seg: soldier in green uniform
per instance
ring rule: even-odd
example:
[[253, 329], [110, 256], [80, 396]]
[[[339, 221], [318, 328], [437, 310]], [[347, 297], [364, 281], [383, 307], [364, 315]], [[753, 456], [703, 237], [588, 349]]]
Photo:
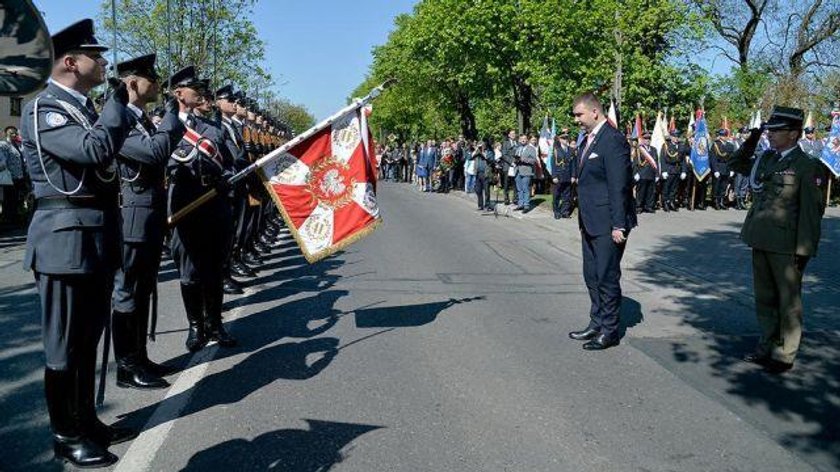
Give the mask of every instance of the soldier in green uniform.
[[784, 107], [775, 107], [766, 126], [771, 148], [753, 161], [750, 160], [761, 134], [761, 129], [754, 129], [742, 147], [732, 155], [731, 168], [748, 176], [755, 201], [748, 213], [741, 232], [741, 239], [753, 249], [753, 271], [756, 314], [762, 332], [756, 351], [746, 356], [745, 360], [762, 365], [768, 372], [779, 373], [792, 369], [801, 341], [803, 312], [801, 294], [803, 272], [809, 259], [815, 255], [820, 237], [820, 226], [824, 208], [820, 187], [823, 177], [819, 162], [809, 157], [798, 145], [804, 119], [802, 110]]

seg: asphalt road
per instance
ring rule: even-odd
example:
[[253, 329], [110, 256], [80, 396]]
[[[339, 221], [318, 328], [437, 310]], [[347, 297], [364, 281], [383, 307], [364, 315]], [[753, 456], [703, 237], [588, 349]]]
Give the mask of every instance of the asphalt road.
[[[840, 470], [840, 338], [838, 256], [840, 252], [840, 210], [828, 210], [820, 256], [808, 269], [805, 345], [798, 367], [785, 378], [770, 377], [737, 359], [756, 339], [757, 329], [751, 313], [749, 251], [736, 239], [743, 212], [706, 212], [647, 215], [631, 237], [624, 267], [623, 339], [620, 347], [591, 354], [565, 335], [587, 324], [588, 302], [581, 275], [580, 249], [575, 220], [556, 221], [537, 211], [521, 219], [477, 213], [472, 202], [457, 195], [422, 194], [404, 184], [383, 183], [378, 197], [386, 222], [373, 235], [332, 258], [309, 266], [288, 237], [242, 296], [226, 298], [228, 328], [241, 342], [237, 349], [208, 348], [193, 356], [184, 352], [185, 320], [172, 261], [165, 261], [160, 284], [161, 312], [158, 341], [149, 347], [152, 358], [183, 367], [168, 391], [142, 392], [115, 388], [112, 373], [102, 418], [144, 430], [136, 441], [110, 448], [122, 458], [115, 470], [452, 471], [795, 471]], [[0, 242], [0, 439], [6, 452], [1, 470], [61, 470], [50, 458], [48, 427], [43, 402], [39, 318], [31, 275], [20, 270], [21, 239], [5, 232]]]

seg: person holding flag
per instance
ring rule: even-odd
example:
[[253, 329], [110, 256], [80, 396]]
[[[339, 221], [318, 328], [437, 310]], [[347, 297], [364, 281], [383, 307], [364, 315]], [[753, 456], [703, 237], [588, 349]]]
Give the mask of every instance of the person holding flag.
[[711, 171], [709, 160], [709, 137], [703, 109], [697, 109], [696, 116], [695, 129], [693, 135], [693, 141], [690, 156], [690, 160], [695, 180], [691, 203], [692, 207], [699, 210], [705, 210], [706, 206], [705, 202], [708, 190], [709, 179], [707, 178]]
[[714, 176], [714, 208], [717, 210], [724, 210], [728, 209], [726, 202], [726, 193], [731, 181], [734, 176], [734, 171], [729, 169], [728, 162], [732, 154], [735, 150], [735, 146], [728, 138], [728, 129], [722, 128], [717, 131], [717, 139], [713, 142], [709, 159], [711, 171]]

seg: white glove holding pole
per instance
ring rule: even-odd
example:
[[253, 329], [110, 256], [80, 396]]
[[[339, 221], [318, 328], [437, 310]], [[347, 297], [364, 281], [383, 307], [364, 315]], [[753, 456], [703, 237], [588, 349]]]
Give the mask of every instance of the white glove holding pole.
[[683, 180], [685, 180], [687, 176], [688, 175], [684, 172], [683, 171], [680, 175], [680, 179]]
[[715, 171], [717, 172], [714, 173], [714, 177], [716, 178], [720, 178], [720, 172]]
[[640, 179], [640, 174], [638, 173], [637, 172], [634, 176], [634, 179], [637, 183]]
[[669, 173], [667, 172], [663, 172], [662, 174], [662, 178], [667, 180], [669, 176]]
[[729, 174], [730, 177], [734, 177], [735, 174], [734, 171], [730, 171]]

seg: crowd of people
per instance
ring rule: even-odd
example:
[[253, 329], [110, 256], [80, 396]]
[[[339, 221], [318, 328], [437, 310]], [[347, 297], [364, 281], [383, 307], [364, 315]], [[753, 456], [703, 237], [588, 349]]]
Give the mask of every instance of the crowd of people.
[[[556, 136], [547, 154], [537, 134], [519, 134], [513, 129], [499, 139], [469, 140], [461, 136], [442, 140], [439, 144], [433, 139], [418, 143], [378, 145], [379, 178], [388, 181], [411, 183], [420, 191], [446, 193], [456, 190], [477, 195], [477, 210], [492, 210], [495, 204], [513, 205], [513, 210], [526, 213], [532, 209], [531, 200], [537, 194], [551, 194], [551, 208], [555, 219], [570, 218], [577, 205], [576, 193], [579, 150], [578, 134], [564, 127]], [[730, 168], [731, 155], [746, 141], [749, 131], [745, 126], [733, 134], [727, 129], [718, 129], [709, 144], [709, 171], [700, 177], [695, 173], [690, 156], [694, 138], [685, 136], [678, 130], [671, 131], [666, 142], [657, 149], [651, 145], [651, 133], [643, 132], [639, 137], [625, 136], [631, 148], [636, 213], [675, 212], [681, 210], [746, 210], [751, 200], [748, 182], [749, 176]], [[799, 144], [803, 151], [818, 161], [829, 136], [818, 137], [815, 127], [805, 127]], [[770, 148], [766, 131], [762, 136], [755, 154], [760, 154]], [[824, 182], [825, 192], [832, 176], [826, 166]]]

